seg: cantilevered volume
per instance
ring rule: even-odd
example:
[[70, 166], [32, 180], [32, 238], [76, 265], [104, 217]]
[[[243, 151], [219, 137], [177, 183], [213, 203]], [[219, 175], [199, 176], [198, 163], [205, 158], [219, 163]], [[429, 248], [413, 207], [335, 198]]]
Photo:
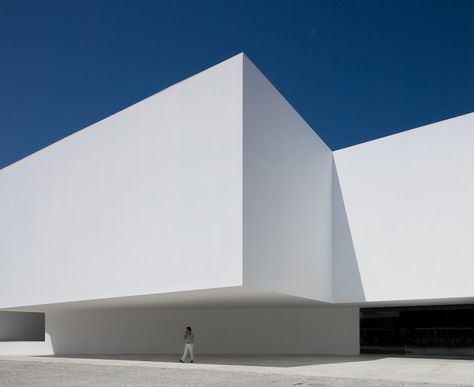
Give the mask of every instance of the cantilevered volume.
[[[200, 334], [202, 353], [359, 353], [359, 307], [474, 303], [474, 114], [466, 115], [337, 151], [333, 153], [243, 53], [164, 90], [100, 122], [92, 125], [0, 171], [0, 310], [46, 312], [46, 341], [14, 342], [6, 337], [21, 337], [20, 314], [16, 323], [3, 318], [5, 332], [16, 324], [18, 333], [4, 336], [0, 353], [169, 353], [174, 351], [174, 330], [191, 321]], [[236, 333], [234, 338], [225, 338], [226, 326]], [[2, 316], [0, 311], [0, 340], [2, 340]]]

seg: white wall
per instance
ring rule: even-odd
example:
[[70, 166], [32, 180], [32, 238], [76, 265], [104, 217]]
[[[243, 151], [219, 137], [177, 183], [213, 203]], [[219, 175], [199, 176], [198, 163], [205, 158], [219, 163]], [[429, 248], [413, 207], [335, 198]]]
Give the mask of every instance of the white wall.
[[0, 171], [0, 256], [2, 263], [0, 274], [0, 308], [67, 301], [240, 285], [242, 281], [241, 225], [242, 203], [242, 56], [240, 55], [188, 79], [48, 147]]
[[0, 171], [0, 308], [227, 287], [247, 286], [324, 302], [350, 302], [463, 298], [473, 296], [474, 206], [474, 114], [467, 115], [334, 152], [333, 153], [249, 60], [240, 54], [50, 146]]
[[[339, 207], [339, 214], [347, 213], [347, 221], [350, 232], [344, 234], [352, 239], [353, 251], [347, 238], [343, 243], [344, 247], [335, 258], [336, 285], [339, 292], [336, 301], [374, 301], [473, 297], [474, 293], [474, 177], [474, 114], [469, 114], [334, 152], [334, 158], [343, 199], [343, 207]], [[352, 276], [352, 281], [345, 281], [347, 275]], [[348, 261], [352, 266], [348, 274]], [[341, 215], [340, 225], [345, 221]]]
[[243, 220], [244, 284], [289, 294], [328, 302], [332, 300], [331, 219], [331, 193], [332, 153], [308, 125], [248, 59], [244, 58], [244, 145]]
[[[196, 310], [104, 311], [52, 312], [46, 314], [47, 339], [42, 348], [44, 353], [67, 354], [175, 354], [182, 352], [183, 345], [182, 335], [186, 326], [191, 325], [196, 335], [195, 350], [197, 354], [357, 354], [359, 350], [359, 312], [357, 308], [313, 308], [311, 309], [200, 309]], [[23, 342], [23, 353], [33, 353], [40, 354], [34, 344], [28, 349]], [[6, 343], [0, 343], [0, 355], [3, 347]], [[15, 352], [20, 354], [21, 350]]]
[[362, 284], [358, 263], [354, 248], [351, 231], [348, 221], [344, 200], [342, 194], [338, 173], [333, 162], [333, 170], [332, 189], [333, 193], [332, 212], [332, 250], [333, 270], [332, 274], [333, 278], [333, 302], [360, 302], [365, 300], [364, 290]]
[[50, 338], [47, 334], [45, 340], [46, 341], [22, 341], [0, 342], [0, 356], [8, 356], [41, 355], [53, 355], [54, 353]]

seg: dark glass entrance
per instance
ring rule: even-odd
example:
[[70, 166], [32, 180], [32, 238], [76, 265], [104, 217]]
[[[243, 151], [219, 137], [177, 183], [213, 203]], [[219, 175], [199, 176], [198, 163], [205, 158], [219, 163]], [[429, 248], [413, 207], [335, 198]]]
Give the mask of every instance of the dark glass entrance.
[[474, 305], [450, 305], [448, 306], [400, 307], [392, 308], [365, 308], [360, 310], [360, 339], [361, 353], [404, 354], [427, 356], [474, 356]]

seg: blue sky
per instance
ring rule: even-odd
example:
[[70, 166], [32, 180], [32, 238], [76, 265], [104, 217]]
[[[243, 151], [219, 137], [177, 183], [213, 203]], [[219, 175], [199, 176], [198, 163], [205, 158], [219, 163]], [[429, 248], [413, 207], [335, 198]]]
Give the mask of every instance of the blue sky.
[[356, 0], [306, 1], [230, 1], [89, 0], [53, 1], [0, 0], [0, 169], [84, 127], [110, 115], [162, 89], [240, 52], [244, 51], [333, 150], [437, 121], [474, 111], [474, 1], [453, 0], [445, 1], [360, 1]]

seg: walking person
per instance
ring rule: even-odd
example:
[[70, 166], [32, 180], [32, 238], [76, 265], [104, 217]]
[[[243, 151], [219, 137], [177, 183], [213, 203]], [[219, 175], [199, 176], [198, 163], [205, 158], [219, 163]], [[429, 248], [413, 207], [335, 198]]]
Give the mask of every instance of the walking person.
[[184, 362], [188, 354], [189, 354], [190, 358], [190, 362], [193, 363], [194, 361], [193, 347], [194, 341], [194, 334], [192, 331], [191, 327], [188, 326], [184, 334], [185, 346], [183, 355], [179, 362], [183, 363]]

